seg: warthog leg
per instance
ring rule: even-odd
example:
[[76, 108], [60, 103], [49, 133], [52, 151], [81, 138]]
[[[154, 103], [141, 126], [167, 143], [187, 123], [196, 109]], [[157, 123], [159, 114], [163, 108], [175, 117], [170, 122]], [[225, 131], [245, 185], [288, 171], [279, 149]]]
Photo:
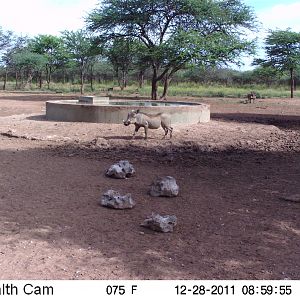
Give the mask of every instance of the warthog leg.
[[163, 138], [164, 139], [165, 139], [168, 133], [168, 129], [166, 128], [164, 128], [165, 134]]
[[170, 138], [172, 138], [172, 136], [173, 128], [171, 127], [169, 127], [170, 134]]
[[135, 126], [135, 130], [133, 134], [132, 139], [134, 139], [136, 134], [138, 131], [140, 127], [140, 125], [139, 127], [136, 123]]
[[145, 134], [145, 140], [147, 140], [148, 134], [148, 125], [146, 125], [144, 126]]
[[172, 138], [172, 134], [173, 128], [171, 127], [167, 127], [162, 125], [163, 131], [164, 129], [165, 134], [163, 138], [164, 139], [165, 139], [168, 133], [169, 131], [170, 133], [170, 138]]

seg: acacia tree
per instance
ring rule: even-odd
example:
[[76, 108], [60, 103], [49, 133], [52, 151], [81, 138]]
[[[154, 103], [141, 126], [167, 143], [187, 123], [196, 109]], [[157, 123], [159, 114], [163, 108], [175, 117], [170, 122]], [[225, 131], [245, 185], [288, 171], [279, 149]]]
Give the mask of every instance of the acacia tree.
[[88, 29], [98, 35], [100, 39], [107, 40], [123, 37], [128, 37], [139, 40], [144, 44], [146, 49], [145, 53], [148, 58], [152, 68], [152, 86], [151, 99], [158, 99], [158, 83], [164, 78], [167, 87], [171, 77], [189, 62], [195, 59], [208, 61], [213, 58], [215, 62], [219, 59], [223, 61], [232, 60], [243, 51], [250, 51], [250, 43], [243, 37], [245, 29], [255, 29], [255, 17], [251, 9], [239, 0], [223, 0], [217, 1], [207, 0], [104, 0], [101, 5], [92, 11], [86, 19]]
[[12, 32], [8, 31], [9, 32], [4, 32], [0, 26], [0, 54], [2, 54], [0, 58], [0, 64], [4, 66], [5, 72], [4, 78], [3, 89], [4, 90], [6, 89], [6, 85], [8, 73], [7, 53], [9, 52], [13, 44], [13, 40], [14, 38]]
[[46, 58], [43, 55], [29, 51], [28, 49], [24, 49], [12, 55], [12, 65], [14, 66], [16, 73], [16, 87], [18, 87], [18, 74], [21, 75], [22, 81], [23, 81], [24, 76], [26, 78], [26, 82], [22, 83], [22, 87], [31, 86], [33, 76], [35, 72], [39, 73], [42, 68], [44, 68], [47, 62]]
[[118, 83], [122, 91], [127, 85], [127, 79], [129, 70], [133, 67], [134, 61], [136, 56], [137, 47], [136, 43], [132, 40], [127, 38], [121, 38], [114, 39], [106, 54], [113, 67], [118, 80]]
[[290, 75], [290, 84], [291, 98], [295, 97], [294, 96], [294, 91], [295, 81], [294, 77], [295, 70], [300, 63], [300, 33], [293, 32], [289, 29], [285, 30], [277, 30], [273, 31], [271, 29], [269, 33], [265, 40], [266, 45], [265, 47], [266, 55], [266, 59], [258, 59], [254, 60], [254, 65], [260, 65], [264, 67], [271, 67], [279, 71], [283, 72], [288, 71]]
[[259, 83], [264, 83], [269, 87], [280, 79], [280, 71], [270, 66], [260, 66], [256, 68], [251, 72], [251, 77], [252, 77], [254, 82]]
[[[45, 56], [47, 62], [45, 66], [46, 72], [46, 79], [49, 90], [52, 78], [52, 75], [58, 66], [59, 67], [66, 58], [66, 52], [63, 46], [63, 42], [61, 38], [51, 35], [39, 35], [32, 40], [30, 44], [31, 51]], [[42, 83], [42, 78], [40, 76], [40, 87]]]
[[6, 88], [7, 78], [9, 70], [13, 70], [15, 72], [16, 84], [16, 88], [18, 84], [18, 69], [15, 64], [13, 59], [15, 54], [19, 53], [27, 47], [28, 43], [28, 38], [26, 37], [10, 35], [9, 40], [10, 38], [10, 43], [6, 45], [2, 55], [1, 60], [5, 68], [5, 74], [3, 86], [3, 90], [7, 89]]
[[4, 50], [11, 42], [12, 33], [11, 31], [7, 31], [5, 32], [0, 26], [0, 51]]
[[91, 63], [92, 58], [99, 54], [100, 54], [100, 48], [96, 48], [92, 40], [84, 30], [79, 30], [77, 31], [65, 31], [62, 33], [62, 37], [68, 53], [69, 53], [71, 59], [73, 59], [79, 66], [80, 73], [81, 93], [82, 95], [84, 92], [84, 78], [88, 68], [89, 62]]

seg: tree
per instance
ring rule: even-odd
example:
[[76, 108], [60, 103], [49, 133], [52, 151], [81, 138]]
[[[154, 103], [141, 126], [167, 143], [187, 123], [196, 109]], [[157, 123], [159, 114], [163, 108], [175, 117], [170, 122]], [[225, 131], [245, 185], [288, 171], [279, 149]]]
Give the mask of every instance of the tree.
[[251, 9], [238, 0], [224, 0], [218, 1], [204, 0], [104, 0], [102, 5], [93, 10], [86, 19], [88, 29], [98, 35], [100, 40], [108, 40], [123, 37], [129, 37], [141, 41], [145, 46], [145, 57], [148, 57], [152, 70], [152, 86], [151, 99], [158, 99], [158, 83], [164, 79], [166, 91], [170, 80], [175, 73], [186, 66], [186, 64], [194, 60], [216, 63], [222, 61], [234, 61], [241, 52], [252, 50], [251, 43], [244, 38], [246, 29], [255, 29], [255, 18]]
[[9, 32], [4, 32], [0, 26], [0, 54], [2, 54], [2, 56], [0, 58], [0, 64], [4, 65], [5, 71], [3, 87], [3, 91], [4, 90], [6, 89], [6, 85], [8, 73], [7, 56], [7, 54], [11, 48], [13, 44], [13, 37], [14, 39], [12, 32], [8, 31]]
[[0, 52], [4, 50], [5, 48], [11, 44], [12, 36], [12, 32], [10, 31], [6, 31], [8, 32], [3, 31], [3, 30], [0, 26]]
[[288, 71], [290, 75], [290, 84], [291, 98], [295, 97], [294, 96], [294, 88], [295, 84], [294, 75], [295, 70], [300, 63], [300, 33], [293, 32], [289, 29], [285, 30], [276, 30], [274, 31], [270, 30], [268, 35], [265, 40], [266, 59], [255, 59], [253, 63], [255, 65], [260, 65], [264, 67], [271, 67], [282, 72]]
[[[31, 85], [32, 79], [35, 71], [39, 72], [42, 68], [44, 68], [47, 62], [46, 58], [43, 55], [32, 52], [31, 53], [28, 49], [24, 49], [12, 55], [12, 64], [15, 68], [16, 70], [16, 74], [24, 74], [26, 77], [26, 82], [24, 86]], [[16, 76], [16, 87], [17, 85], [17, 75]]]
[[118, 83], [122, 91], [127, 85], [127, 78], [129, 70], [133, 67], [134, 60], [136, 56], [137, 46], [135, 42], [130, 39], [121, 37], [114, 40], [109, 48], [107, 52], [107, 56], [114, 68], [115, 73], [118, 79]]
[[63, 31], [62, 37], [66, 47], [71, 59], [73, 59], [78, 63], [80, 71], [81, 94], [85, 93], [84, 92], [84, 77], [87, 71], [89, 65], [88, 64], [94, 56], [100, 54], [101, 50], [95, 46], [92, 40], [84, 30], [79, 30], [75, 32], [73, 31]]
[[[26, 48], [28, 44], [28, 39], [25, 35], [25, 37], [21, 36], [16, 36], [12, 34], [8, 37], [7, 35], [6, 41], [6, 45], [2, 52], [3, 54], [1, 58], [1, 61], [5, 68], [5, 74], [3, 86], [3, 90], [5, 90], [7, 81], [8, 73], [10, 69], [15, 71], [16, 85], [17, 87], [17, 78], [18, 74], [15, 64], [14, 66], [13, 56]], [[8, 39], [11, 42], [7, 43]]]
[[[48, 85], [48, 89], [50, 88], [51, 78], [52, 80], [52, 75], [56, 68], [59, 67], [66, 58], [66, 52], [63, 46], [63, 42], [61, 38], [51, 35], [39, 35], [32, 40], [30, 44], [31, 51], [38, 54], [44, 55], [47, 61], [45, 66], [46, 72], [46, 80]], [[41, 81], [40, 84], [41, 86]]]
[[254, 82], [260, 84], [258, 83], [263, 83], [267, 85], [269, 87], [276, 82], [278, 82], [278, 81], [280, 77], [280, 71], [270, 66], [260, 66], [256, 68], [251, 72], [251, 76]]

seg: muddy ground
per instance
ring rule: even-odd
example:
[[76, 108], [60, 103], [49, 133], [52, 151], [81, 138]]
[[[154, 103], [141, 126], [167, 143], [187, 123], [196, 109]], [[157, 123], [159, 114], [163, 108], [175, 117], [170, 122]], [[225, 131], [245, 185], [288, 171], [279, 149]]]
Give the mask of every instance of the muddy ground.
[[[142, 140], [142, 131], [135, 141], [129, 140], [134, 128], [121, 125], [55, 122], [45, 120], [45, 100], [60, 99], [62, 95], [2, 93], [0, 97], [0, 279], [300, 279], [300, 100], [274, 99], [259, 100], [254, 104], [244, 104], [238, 99], [188, 99], [195, 101], [199, 100], [211, 104], [212, 119], [210, 123], [192, 126], [182, 125], [174, 126], [174, 136], [172, 140], [161, 140], [163, 130], [149, 131], [149, 141]], [[112, 188], [124, 193], [130, 192], [137, 203], [133, 210], [118, 211], [101, 207], [98, 202], [102, 194]], [[152, 198], [147, 193], [152, 180], [163, 175], [175, 176], [180, 188], [180, 195], [175, 198]], [[179, 222], [173, 233], [164, 234], [152, 232], [139, 225], [152, 212], [163, 214], [175, 214]], [[105, 169], [120, 159], [130, 159], [137, 172], [135, 177], [125, 180], [114, 180], [104, 176]], [[294, 202], [283, 199], [294, 195]]]

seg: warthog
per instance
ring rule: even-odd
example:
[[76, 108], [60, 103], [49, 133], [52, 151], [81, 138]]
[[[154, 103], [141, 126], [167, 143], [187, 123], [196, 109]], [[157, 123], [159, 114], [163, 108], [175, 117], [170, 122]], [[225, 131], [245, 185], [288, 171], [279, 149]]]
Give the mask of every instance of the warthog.
[[248, 94], [247, 97], [246, 103], [254, 103], [256, 99], [256, 95], [255, 92], [252, 92]]
[[132, 110], [132, 111], [128, 113], [127, 120], [123, 120], [123, 122], [125, 126], [129, 126], [130, 124], [134, 124], [135, 126], [135, 130], [132, 137], [134, 139], [135, 135], [141, 127], [144, 127], [145, 133], [145, 139], [147, 139], [148, 128], [149, 129], [157, 129], [161, 126], [165, 132], [164, 139], [167, 135], [169, 131], [170, 134], [170, 138], [172, 138], [172, 133], [173, 129], [171, 126], [171, 116], [167, 113], [159, 113], [154, 115], [141, 112], [138, 110]]

